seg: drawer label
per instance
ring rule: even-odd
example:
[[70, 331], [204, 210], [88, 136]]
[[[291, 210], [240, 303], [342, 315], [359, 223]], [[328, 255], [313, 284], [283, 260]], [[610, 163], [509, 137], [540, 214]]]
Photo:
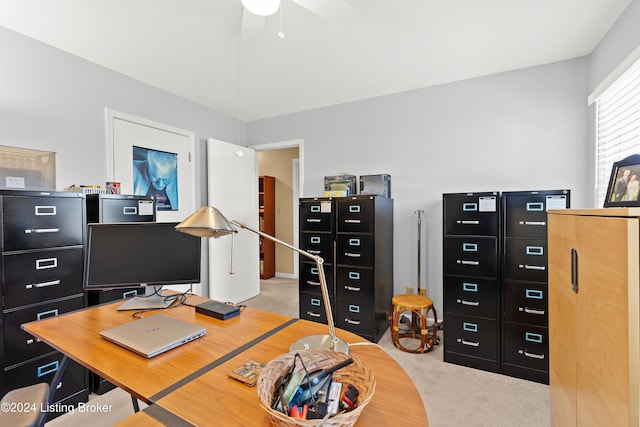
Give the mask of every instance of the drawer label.
[[478, 332], [478, 325], [474, 323], [463, 322], [463, 329], [464, 331], [473, 332]]

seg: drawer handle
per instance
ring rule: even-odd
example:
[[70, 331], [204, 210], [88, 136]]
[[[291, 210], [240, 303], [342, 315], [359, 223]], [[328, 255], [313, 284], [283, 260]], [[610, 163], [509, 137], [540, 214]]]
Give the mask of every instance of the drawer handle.
[[51, 310], [44, 312], [37, 313], [37, 317], [36, 315], [37, 320], [41, 320], [45, 318], [51, 317], [55, 317], [59, 315], [58, 309], [54, 309], [52, 310]]
[[463, 305], [478, 307], [480, 303], [477, 301], [458, 300], [457, 300], [457, 302]]
[[524, 265], [520, 264], [519, 267], [519, 268], [527, 270], [545, 271], [546, 270], [546, 266], [527, 265], [526, 264]]
[[477, 220], [458, 220], [457, 223], [463, 225], [479, 225], [481, 221]]
[[526, 289], [525, 296], [530, 299], [537, 299], [542, 300], [544, 295], [543, 291], [540, 290]]
[[309, 316], [318, 318], [321, 317], [321, 314], [310, 311], [307, 311], [307, 315], [309, 315]]
[[30, 229], [24, 230], [25, 234], [29, 234], [34, 233], [38, 234], [51, 233], [57, 233], [61, 230], [58, 228], [49, 228], [47, 229]]
[[546, 222], [544, 221], [519, 221], [519, 225], [532, 226], [546, 226]]
[[345, 318], [345, 322], [346, 322], [353, 325], [358, 325], [362, 322], [358, 320], [354, 320], [346, 318]]
[[57, 258], [48, 258], [46, 259], [40, 259], [36, 260], [36, 270], [40, 270], [53, 268], [57, 268], [58, 265]]
[[123, 208], [123, 214], [126, 215], [136, 215], [138, 211], [137, 212], [137, 207], [133, 206], [126, 206], [124, 207]]
[[475, 283], [469, 283], [465, 282], [462, 286], [463, 291], [472, 292], [478, 292], [478, 285]]
[[464, 212], [473, 211], [477, 211], [478, 207], [477, 203], [463, 203], [463, 205], [462, 207]]
[[522, 354], [527, 357], [541, 360], [545, 359], [545, 358], [544, 354], [536, 353], [531, 353], [525, 350], [519, 350], [519, 353]]
[[543, 211], [544, 207], [544, 204], [541, 202], [530, 202], [526, 204], [526, 210], [529, 211]]
[[59, 361], [55, 361], [50, 363], [37, 367], [37, 377], [41, 377], [51, 373], [56, 372], [59, 368]]
[[318, 250], [308, 250], [306, 251], [312, 254], [319, 254], [322, 252]]
[[458, 260], [457, 260], [457, 261], [458, 264], [467, 265], [477, 266], [481, 263], [478, 261]]
[[362, 289], [360, 287], [356, 287], [348, 286], [349, 285], [345, 286], [345, 289], [349, 291], [353, 291], [358, 292]]
[[519, 311], [522, 311], [528, 314], [540, 315], [544, 315], [545, 314], [545, 310], [542, 310], [534, 309], [526, 307], [519, 307]]
[[310, 280], [306, 282], [309, 285], [316, 286], [320, 286], [320, 282], [310, 281]]
[[51, 280], [53, 281], [35, 283], [33, 284], [29, 284], [25, 285], [26, 290], [27, 289], [38, 288], [43, 288], [51, 286], [59, 285], [61, 282], [60, 280]]
[[457, 341], [461, 343], [464, 345], [476, 347], [479, 347], [480, 343], [476, 341], [460, 340]]
[[361, 222], [361, 220], [357, 219], [346, 219], [348, 220], [343, 221], [348, 224], [360, 224]]
[[306, 221], [308, 223], [320, 223], [321, 221], [320, 219], [312, 218], [307, 218]]
[[125, 299], [136, 296], [137, 295], [137, 291], [133, 290], [131, 291], [123, 292], [122, 297], [124, 299]]
[[55, 216], [57, 211], [57, 210], [56, 206], [40, 206], [36, 205], [35, 208], [35, 215], [38, 216]]
[[526, 246], [526, 255], [533, 255], [540, 256], [544, 255], [544, 248], [541, 246]]
[[350, 205], [348, 209], [349, 212], [353, 213], [357, 213], [361, 212], [361, 207], [358, 205]]
[[363, 255], [362, 254], [358, 253], [355, 253], [345, 252], [345, 256], [355, 258], [359, 258]]
[[358, 272], [351, 272], [351, 270], [348, 274], [348, 278], [351, 280], [360, 280], [360, 273]]

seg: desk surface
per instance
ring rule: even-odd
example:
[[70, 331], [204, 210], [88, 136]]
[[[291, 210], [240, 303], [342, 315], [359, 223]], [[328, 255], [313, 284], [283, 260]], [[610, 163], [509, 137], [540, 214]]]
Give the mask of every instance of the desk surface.
[[[266, 363], [288, 350], [291, 343], [304, 336], [327, 333], [326, 325], [247, 308], [239, 316], [223, 321], [195, 313], [193, 307], [185, 306], [162, 311], [163, 314], [206, 326], [207, 335], [149, 360], [101, 338], [97, 332], [133, 320], [130, 312], [116, 311], [117, 303], [95, 307], [24, 325], [24, 329], [84, 366], [140, 399], [150, 404], [148, 408], [125, 420], [121, 425], [162, 425], [161, 421], [175, 419], [195, 425], [271, 425], [266, 412], [259, 406], [256, 387], [249, 387], [228, 377], [228, 372], [251, 358]], [[423, 403], [415, 386], [404, 370], [385, 351], [356, 335], [339, 329], [337, 334], [350, 344], [365, 343], [351, 346], [351, 353], [361, 359], [374, 373], [377, 385], [374, 397], [362, 413], [356, 425], [428, 425], [427, 416]]]

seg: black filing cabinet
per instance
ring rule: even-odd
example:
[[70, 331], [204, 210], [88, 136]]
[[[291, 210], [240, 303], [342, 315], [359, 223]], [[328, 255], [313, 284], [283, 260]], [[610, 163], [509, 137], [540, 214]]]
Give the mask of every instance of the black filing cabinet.
[[444, 317], [446, 330], [444, 336], [444, 361], [499, 373], [500, 367], [500, 256], [500, 200], [498, 192], [484, 192], [482, 193], [455, 193], [443, 195], [443, 273]]
[[[299, 200], [299, 242], [300, 248], [314, 255], [322, 256], [324, 263], [324, 271], [331, 303], [332, 312], [335, 312], [334, 261], [335, 217], [334, 213], [335, 205], [333, 198], [304, 198]], [[318, 270], [314, 261], [301, 255], [299, 261], [299, 318], [323, 323], [327, 323], [326, 313], [321, 291]]]
[[[90, 223], [146, 222], [156, 222], [156, 206], [154, 197], [144, 196], [113, 194], [91, 194], [86, 196], [87, 220]], [[92, 306], [108, 302], [115, 301], [136, 296], [144, 293], [144, 287], [134, 287], [136, 288], [105, 290], [91, 290], [87, 292], [88, 305]], [[95, 373], [90, 373], [91, 390], [97, 394], [102, 394], [116, 387]]]
[[509, 375], [548, 384], [549, 378], [547, 277], [548, 273], [547, 244], [547, 209], [566, 209], [570, 207], [570, 190], [552, 190], [550, 191], [523, 191], [502, 193], [503, 237], [502, 330], [502, 372]]
[[[302, 249], [323, 257], [325, 261], [324, 268], [336, 327], [351, 331], [371, 341], [378, 342], [388, 326], [388, 315], [393, 292], [393, 199], [375, 195], [361, 195], [338, 198], [308, 198], [300, 200], [300, 245]], [[326, 323], [326, 317], [316, 265], [309, 258], [300, 257], [300, 318]]]
[[[62, 355], [21, 329], [21, 324], [62, 314], [85, 307], [85, 295], [83, 291], [83, 266], [86, 214], [85, 195], [76, 193], [0, 190], [2, 260], [0, 265], [2, 285], [2, 313], [0, 317], [0, 396], [13, 389], [40, 382], [51, 382], [62, 360]], [[57, 388], [53, 403], [66, 406], [88, 401], [88, 371], [71, 360]], [[55, 418], [59, 412], [50, 412], [47, 419]]]

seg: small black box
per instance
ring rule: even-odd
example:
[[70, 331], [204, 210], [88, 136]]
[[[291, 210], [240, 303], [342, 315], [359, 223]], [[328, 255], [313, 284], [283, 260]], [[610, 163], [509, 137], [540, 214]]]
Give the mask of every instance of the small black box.
[[240, 314], [240, 307], [212, 300], [199, 304], [195, 306], [195, 311], [198, 313], [213, 317], [221, 320], [225, 320]]

